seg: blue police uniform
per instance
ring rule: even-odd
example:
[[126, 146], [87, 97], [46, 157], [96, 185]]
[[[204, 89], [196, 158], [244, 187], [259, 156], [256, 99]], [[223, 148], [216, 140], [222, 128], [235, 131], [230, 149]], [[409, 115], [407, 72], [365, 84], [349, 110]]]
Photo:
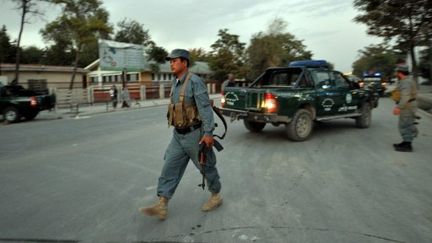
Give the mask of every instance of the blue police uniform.
[[[165, 152], [164, 158], [165, 163], [158, 181], [157, 195], [170, 199], [173, 195], [184, 173], [189, 160], [192, 160], [195, 166], [200, 169], [198, 154], [199, 154], [199, 142], [204, 135], [212, 136], [215, 127], [213, 113], [206, 85], [199, 76], [192, 74], [190, 79], [185, 88], [184, 99], [184, 103], [192, 103], [196, 104], [201, 122], [201, 126], [197, 127], [191, 127], [188, 132], [179, 132], [173, 128], [173, 136]], [[216, 157], [212, 148], [206, 155], [205, 175], [209, 190], [213, 193], [219, 193], [221, 189], [220, 179], [216, 166]], [[171, 100], [173, 104], [179, 102], [181, 89], [186, 80], [187, 73], [178, 80], [173, 80], [173, 86]]]

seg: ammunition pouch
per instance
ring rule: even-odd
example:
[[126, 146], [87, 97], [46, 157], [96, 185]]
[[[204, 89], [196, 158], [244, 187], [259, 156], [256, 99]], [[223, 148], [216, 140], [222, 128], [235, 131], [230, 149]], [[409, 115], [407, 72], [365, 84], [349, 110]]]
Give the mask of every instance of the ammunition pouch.
[[396, 89], [392, 91], [391, 95], [391, 99], [398, 103], [400, 101], [401, 97], [401, 93], [399, 89]]
[[183, 102], [179, 102], [174, 104], [170, 103], [168, 106], [168, 124], [169, 126], [173, 126], [177, 128], [184, 128], [189, 127], [196, 124], [200, 121], [197, 108], [196, 105], [190, 104], [186, 104]]
[[200, 122], [197, 106], [192, 103], [186, 103], [184, 100], [185, 89], [187, 86], [192, 75], [191, 73], [188, 73], [180, 91], [179, 102], [173, 104], [172, 94], [172, 90], [170, 95], [171, 97], [171, 102], [168, 106], [168, 112], [167, 116], [168, 120], [168, 126], [173, 126], [177, 128], [186, 128], [195, 125]]

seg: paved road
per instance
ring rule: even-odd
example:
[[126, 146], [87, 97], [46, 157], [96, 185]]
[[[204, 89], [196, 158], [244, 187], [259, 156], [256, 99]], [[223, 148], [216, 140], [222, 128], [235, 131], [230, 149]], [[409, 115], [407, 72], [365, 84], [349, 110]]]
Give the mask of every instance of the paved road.
[[164, 222], [138, 214], [138, 207], [154, 203], [156, 182], [161, 169], [163, 154], [171, 132], [164, 119], [166, 107], [153, 107], [127, 111], [85, 116], [74, 119], [43, 119], [0, 127], [0, 242], [34, 242], [52, 240], [63, 240], [87, 242], [124, 242], [167, 241], [192, 242], [412, 242], [432, 242], [432, 165], [431, 161], [432, 123], [431, 117], [423, 113], [419, 126], [420, 135], [414, 144], [415, 153], [400, 153], [393, 151], [391, 144], [400, 140], [396, 129], [397, 119], [390, 114], [391, 102], [382, 98], [379, 108], [373, 111], [373, 125], [368, 129], [356, 129], [353, 120], [342, 120], [327, 122], [317, 126], [310, 140], [302, 143], [291, 142], [285, 138], [283, 127], [266, 127], [261, 134], [251, 134], [238, 122], [229, 124], [229, 133], [223, 143], [225, 150], [218, 154], [218, 163], [223, 185], [224, 206], [213, 212], [203, 213], [198, 209], [209, 195], [197, 186], [201, 179], [197, 170], [190, 165], [169, 207], [169, 218]]

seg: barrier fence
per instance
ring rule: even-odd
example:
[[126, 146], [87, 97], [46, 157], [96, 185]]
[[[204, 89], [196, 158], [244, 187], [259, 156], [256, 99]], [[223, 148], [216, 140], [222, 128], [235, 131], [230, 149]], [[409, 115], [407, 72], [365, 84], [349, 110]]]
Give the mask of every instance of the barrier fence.
[[[111, 102], [110, 90], [113, 85], [106, 85], [104, 86], [91, 86], [85, 89], [79, 88], [71, 90], [62, 88], [55, 88], [50, 90], [51, 93], [55, 93], [57, 98], [57, 107], [72, 107], [78, 104], [87, 104], [91, 105], [95, 103]], [[148, 84], [144, 85], [134, 84], [128, 84], [127, 88], [129, 95], [130, 102], [137, 101], [141, 101], [149, 99], [160, 99], [169, 98], [171, 88], [171, 84]], [[207, 83], [208, 93], [212, 94], [220, 92], [220, 86], [215, 83]], [[116, 85], [118, 92], [118, 99], [119, 103], [123, 101], [123, 98], [121, 85]]]

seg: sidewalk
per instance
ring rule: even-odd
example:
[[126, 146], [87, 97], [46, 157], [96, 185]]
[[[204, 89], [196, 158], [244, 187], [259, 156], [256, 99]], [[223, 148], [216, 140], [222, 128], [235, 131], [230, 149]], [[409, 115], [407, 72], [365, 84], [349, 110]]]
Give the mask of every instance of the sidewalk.
[[[118, 112], [144, 108], [149, 107], [160, 106], [169, 104], [169, 98], [163, 99], [152, 99], [141, 101], [132, 101], [129, 108], [121, 108], [120, 102], [114, 110], [111, 102], [97, 103], [90, 105], [84, 104], [80, 104], [76, 107], [68, 108], [60, 108], [53, 111], [41, 111], [37, 118], [44, 119], [53, 119], [72, 118], [76, 118], [88, 116], [93, 114], [97, 114], [111, 112]], [[221, 98], [221, 94], [211, 94], [209, 98], [216, 101]]]

